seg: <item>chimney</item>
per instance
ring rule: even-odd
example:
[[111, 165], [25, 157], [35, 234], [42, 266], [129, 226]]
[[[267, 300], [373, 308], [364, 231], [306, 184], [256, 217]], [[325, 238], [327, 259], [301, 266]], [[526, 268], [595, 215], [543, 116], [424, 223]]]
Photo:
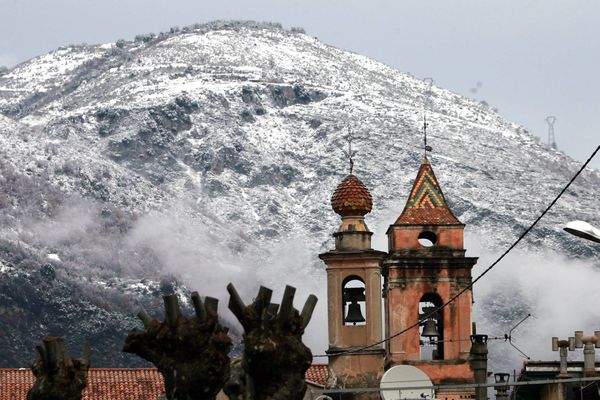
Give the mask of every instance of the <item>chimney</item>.
[[509, 381], [510, 375], [509, 373], [494, 373], [495, 382], [500, 385], [493, 387], [496, 391], [496, 400], [509, 400], [509, 393], [508, 395], [509, 386], [507, 385]]
[[583, 348], [584, 358], [584, 370], [583, 377], [589, 377], [596, 376], [595, 367], [595, 348], [600, 347], [600, 331], [595, 331], [593, 336], [583, 336], [583, 331], [575, 331], [575, 335], [574, 339], [576, 348]]
[[559, 340], [558, 337], [552, 337], [552, 351], [560, 351], [560, 371], [556, 378], [570, 378], [567, 369], [567, 363], [568, 351], [575, 351], [575, 341], [574, 337], [569, 337], [568, 340]]
[[[481, 334], [475, 334], [470, 336], [471, 340], [470, 359], [470, 363], [474, 373], [474, 383], [479, 384], [485, 384], [487, 381], [487, 356], [488, 352], [487, 345], [488, 336]], [[475, 390], [476, 400], [487, 400], [487, 387], [477, 387]]]

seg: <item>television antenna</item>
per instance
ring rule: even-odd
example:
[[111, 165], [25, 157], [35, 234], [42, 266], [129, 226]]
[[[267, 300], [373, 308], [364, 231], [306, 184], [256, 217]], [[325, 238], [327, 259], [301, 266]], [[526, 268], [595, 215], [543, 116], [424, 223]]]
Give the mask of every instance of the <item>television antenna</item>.
[[525, 317], [520, 320], [517, 324], [513, 326], [507, 334], [504, 334], [504, 338], [505, 342], [509, 343], [512, 347], [518, 351], [522, 356], [528, 360], [530, 360], [530, 357], [520, 349], [513, 343], [513, 331], [526, 320], [532, 316], [529, 312]]

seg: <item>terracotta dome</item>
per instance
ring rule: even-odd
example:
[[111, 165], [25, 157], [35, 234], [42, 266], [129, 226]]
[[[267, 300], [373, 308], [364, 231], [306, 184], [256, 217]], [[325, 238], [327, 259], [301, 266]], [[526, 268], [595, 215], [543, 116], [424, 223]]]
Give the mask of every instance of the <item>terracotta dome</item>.
[[334, 211], [342, 216], [351, 216], [364, 215], [370, 212], [372, 208], [372, 197], [365, 185], [355, 176], [350, 174], [338, 185], [331, 199], [331, 204]]

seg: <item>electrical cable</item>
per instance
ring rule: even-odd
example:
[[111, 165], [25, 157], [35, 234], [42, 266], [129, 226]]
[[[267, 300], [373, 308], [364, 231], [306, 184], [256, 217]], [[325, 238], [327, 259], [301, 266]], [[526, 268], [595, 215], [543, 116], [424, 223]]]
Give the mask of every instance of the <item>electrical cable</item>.
[[314, 393], [318, 395], [326, 392], [328, 396], [334, 394], [355, 393], [368, 393], [394, 391], [402, 390], [431, 389], [437, 390], [444, 389], [469, 389], [467, 388], [513, 387], [517, 389], [523, 386], [536, 386], [561, 383], [584, 383], [589, 382], [598, 384], [600, 377], [593, 377], [567, 378], [553, 378], [537, 380], [523, 381], [517, 381], [501, 383], [492, 382], [488, 383], [447, 384], [439, 384], [409, 387], [410, 386], [388, 387], [375, 387], [353, 388], [332, 388], [316, 389]]
[[583, 171], [600, 150], [600, 144], [587, 160], [548, 206], [534, 221], [517, 239], [514, 243], [507, 248], [497, 259], [469, 284], [436, 309], [425, 315], [415, 323], [388, 337], [369, 345], [354, 349], [322, 355], [314, 355], [313, 358], [339, 356], [347, 354], [355, 354], [369, 349], [378, 345], [386, 343], [412, 329], [421, 325], [426, 320], [433, 316], [453, 302], [461, 295], [471, 288], [491, 270], [515, 248], [550, 210], [568, 189], [575, 180]]

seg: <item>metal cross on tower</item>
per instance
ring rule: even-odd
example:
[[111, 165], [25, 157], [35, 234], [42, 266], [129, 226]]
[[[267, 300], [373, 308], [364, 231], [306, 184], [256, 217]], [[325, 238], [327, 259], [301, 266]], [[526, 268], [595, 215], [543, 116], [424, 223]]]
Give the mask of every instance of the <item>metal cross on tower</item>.
[[432, 151], [432, 147], [428, 145], [427, 144], [427, 128], [428, 124], [426, 119], [426, 115], [424, 115], [423, 130], [424, 151], [424, 158], [427, 159], [427, 154], [428, 150], [430, 152]]
[[547, 116], [545, 120], [548, 125], [548, 145], [555, 149], [557, 148], [555, 138], [554, 125], [556, 121], [556, 117], [554, 116]]
[[427, 145], [427, 129], [428, 125], [426, 116], [427, 114], [427, 109], [431, 104], [432, 86], [434, 82], [433, 78], [424, 78], [423, 80], [428, 86], [425, 92], [425, 97], [423, 105], [423, 129], [424, 151], [424, 158], [427, 159], [427, 151], [431, 152], [432, 148]]
[[346, 137], [346, 140], [348, 144], [348, 149], [346, 150], [342, 149], [342, 150], [349, 161], [349, 174], [352, 174], [353, 170], [354, 160], [353, 162], [353, 157], [356, 155], [357, 151], [352, 149], [352, 143], [353, 139], [352, 134], [349, 128], [348, 129], [348, 133]]

